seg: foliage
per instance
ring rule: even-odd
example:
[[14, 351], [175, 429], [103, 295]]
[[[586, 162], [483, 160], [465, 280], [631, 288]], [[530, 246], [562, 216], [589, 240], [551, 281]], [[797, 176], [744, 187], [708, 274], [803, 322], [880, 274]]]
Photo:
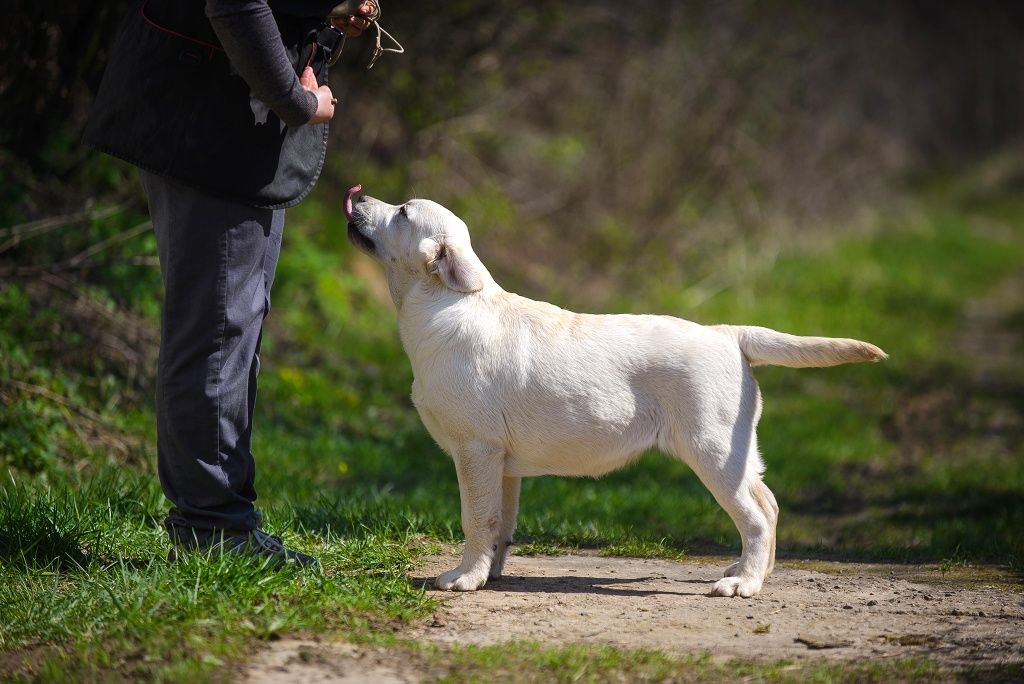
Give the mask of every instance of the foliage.
[[646, 0], [623, 9], [611, 3], [455, 3], [426, 13], [414, 6], [389, 10], [388, 23], [406, 43], [409, 55], [384, 62], [372, 71], [338, 71], [332, 84], [341, 91], [345, 118], [335, 135], [334, 166], [321, 185], [335, 195], [359, 180], [370, 194], [395, 202], [416, 194], [438, 200], [467, 220], [498, 280], [535, 297], [556, 295], [575, 306], [606, 309], [616, 290], [722, 285], [721, 277], [767, 260], [785, 244], [810, 241], [860, 224], [868, 207], [898, 196], [907, 175], [932, 173], [1020, 141], [1022, 48], [1020, 6], [1009, 3], [890, 3], [885, 5], [798, 3], [663, 3]]

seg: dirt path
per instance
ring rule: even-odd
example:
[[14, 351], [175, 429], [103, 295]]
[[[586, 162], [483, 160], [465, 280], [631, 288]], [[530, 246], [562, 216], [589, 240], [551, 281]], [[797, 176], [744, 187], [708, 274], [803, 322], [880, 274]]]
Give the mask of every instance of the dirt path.
[[[463, 594], [435, 593], [445, 604], [433, 618], [413, 626], [404, 636], [444, 644], [492, 644], [515, 640], [536, 640], [549, 645], [573, 643], [607, 644], [629, 649], [655, 649], [674, 654], [710, 653], [718, 657], [749, 659], [812, 658], [868, 660], [925, 656], [949, 668], [1024, 661], [1024, 588], [995, 573], [944, 575], [934, 568], [832, 563], [805, 570], [808, 563], [783, 561], [755, 600], [709, 598], [707, 592], [725, 564], [573, 555], [556, 557], [511, 557], [506, 577], [478, 592]], [[384, 650], [313, 642], [283, 641], [269, 645], [245, 680], [251, 682], [417, 682], [425, 675], [404, 658], [391, 656]], [[455, 557], [430, 558], [412, 580], [419, 585], [456, 562]]]

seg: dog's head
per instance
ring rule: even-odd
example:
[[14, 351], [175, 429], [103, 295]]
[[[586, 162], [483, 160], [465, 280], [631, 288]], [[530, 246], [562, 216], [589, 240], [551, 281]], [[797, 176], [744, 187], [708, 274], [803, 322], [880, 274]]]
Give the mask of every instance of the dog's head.
[[439, 283], [451, 290], [468, 293], [482, 290], [488, 274], [472, 250], [468, 229], [464, 222], [443, 206], [429, 200], [413, 199], [397, 207], [367, 196], [361, 196], [355, 203], [351, 202], [351, 192], [346, 204], [349, 240], [357, 247], [384, 265], [388, 270]]

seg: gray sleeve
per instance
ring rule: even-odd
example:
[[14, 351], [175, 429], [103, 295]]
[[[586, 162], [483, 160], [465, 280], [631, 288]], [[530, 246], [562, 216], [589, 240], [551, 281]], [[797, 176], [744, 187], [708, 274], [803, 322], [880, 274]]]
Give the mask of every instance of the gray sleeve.
[[205, 11], [230, 61], [258, 99], [262, 101], [288, 126], [295, 127], [306, 124], [316, 112], [318, 104], [316, 96], [302, 87], [285, 51], [277, 25], [266, 0], [207, 0]]

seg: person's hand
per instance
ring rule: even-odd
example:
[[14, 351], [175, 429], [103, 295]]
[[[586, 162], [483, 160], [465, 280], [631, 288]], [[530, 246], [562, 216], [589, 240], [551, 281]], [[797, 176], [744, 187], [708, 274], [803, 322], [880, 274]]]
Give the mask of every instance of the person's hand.
[[335, 112], [335, 106], [337, 102], [330, 89], [327, 85], [318, 85], [313, 69], [307, 66], [303, 71], [300, 77], [300, 83], [304, 89], [313, 93], [317, 96], [318, 104], [317, 109], [313, 117], [309, 120], [308, 124], [316, 124], [328, 121], [332, 118]]
[[370, 27], [371, 21], [366, 17], [371, 17], [376, 13], [377, 9], [376, 3], [371, 0], [365, 0], [357, 7], [355, 15], [345, 15], [332, 17], [331, 22], [334, 27], [349, 37], [358, 37], [365, 30]]

